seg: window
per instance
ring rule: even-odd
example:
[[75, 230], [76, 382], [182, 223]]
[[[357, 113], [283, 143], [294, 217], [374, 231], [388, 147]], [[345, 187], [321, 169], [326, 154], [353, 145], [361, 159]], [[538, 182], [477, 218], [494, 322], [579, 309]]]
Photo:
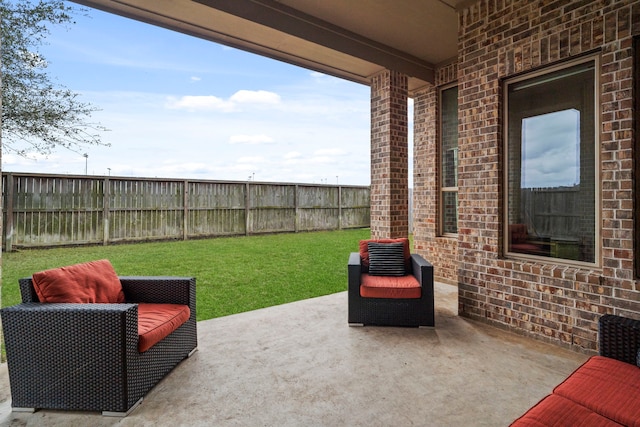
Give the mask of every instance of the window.
[[441, 134], [441, 199], [441, 232], [443, 235], [450, 234], [454, 234], [458, 232], [458, 120], [458, 86], [445, 89], [440, 92], [441, 106], [440, 128]]
[[597, 162], [596, 72], [598, 65], [595, 57], [581, 62], [558, 67], [543, 74], [539, 73], [510, 80], [505, 83], [506, 134], [505, 179], [507, 184], [505, 244], [507, 253], [528, 256], [539, 256], [594, 264], [597, 258], [598, 190], [599, 184]]

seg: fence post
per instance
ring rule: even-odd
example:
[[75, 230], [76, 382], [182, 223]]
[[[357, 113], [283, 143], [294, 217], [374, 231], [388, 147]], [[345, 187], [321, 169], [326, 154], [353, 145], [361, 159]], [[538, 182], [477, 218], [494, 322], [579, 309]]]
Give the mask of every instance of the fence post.
[[294, 201], [295, 215], [294, 228], [294, 232], [298, 232], [299, 230], [300, 215], [299, 208], [299, 185], [295, 185]]
[[342, 186], [339, 185], [338, 188], [338, 229], [342, 231]]
[[103, 181], [103, 241], [103, 245], [109, 245], [110, 228], [109, 230], [110, 218], [110, 181], [109, 177], [105, 177]]
[[5, 252], [11, 252], [13, 246], [12, 244], [14, 223], [13, 220], [13, 212], [14, 204], [13, 206], [14, 193], [13, 174], [9, 173], [6, 176], [5, 186], [6, 216], [6, 222], [4, 227], [5, 243]]
[[189, 218], [189, 182], [190, 181], [186, 180], [182, 182], [184, 187], [183, 192], [183, 240], [188, 240]]
[[250, 222], [250, 217], [249, 219], [250, 213], [250, 183], [246, 181], [245, 186], [245, 234], [247, 237], [250, 233], [249, 234]]

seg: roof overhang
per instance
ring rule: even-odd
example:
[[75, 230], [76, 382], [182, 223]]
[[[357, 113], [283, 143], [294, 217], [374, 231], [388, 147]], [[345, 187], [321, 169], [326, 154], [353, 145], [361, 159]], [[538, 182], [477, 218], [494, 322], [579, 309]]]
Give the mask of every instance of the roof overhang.
[[277, 0], [76, 0], [77, 3], [191, 35], [360, 83], [369, 84], [371, 77], [386, 69], [401, 72], [409, 76], [409, 90], [413, 91], [428, 83], [433, 83], [436, 66], [450, 61], [457, 56], [457, 8], [466, 0]]

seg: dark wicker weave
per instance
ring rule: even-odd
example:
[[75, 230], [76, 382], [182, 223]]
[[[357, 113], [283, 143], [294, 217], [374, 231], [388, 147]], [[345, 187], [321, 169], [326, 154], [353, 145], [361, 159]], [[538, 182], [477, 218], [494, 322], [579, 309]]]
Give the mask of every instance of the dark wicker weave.
[[635, 365], [637, 362], [638, 353], [640, 350], [640, 320], [636, 320], [614, 315], [608, 314], [602, 316], [599, 321], [599, 353], [603, 356], [612, 358]]
[[[106, 415], [124, 415], [138, 403], [144, 395], [181, 361], [190, 355], [197, 345], [196, 316], [196, 284], [194, 278], [163, 277], [120, 277], [127, 303], [118, 304], [67, 304], [39, 303], [30, 278], [19, 280], [23, 304], [2, 309], [1, 314], [4, 333], [13, 408], [43, 408], [69, 410], [102, 411]], [[190, 307], [191, 315], [187, 322], [163, 340], [144, 353], [138, 353], [138, 302], [186, 304]]]
[[410, 299], [365, 298], [360, 296], [360, 282], [363, 269], [359, 253], [354, 252], [350, 254], [348, 265], [348, 323], [353, 324], [388, 326], [434, 326], [434, 289], [433, 266], [418, 254], [411, 254], [411, 269], [409, 273], [415, 276], [422, 287], [421, 298]]

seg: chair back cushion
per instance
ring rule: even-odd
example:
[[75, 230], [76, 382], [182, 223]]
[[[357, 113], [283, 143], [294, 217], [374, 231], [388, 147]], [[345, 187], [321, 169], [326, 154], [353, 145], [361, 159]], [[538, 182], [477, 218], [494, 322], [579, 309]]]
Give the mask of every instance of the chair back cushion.
[[362, 271], [368, 274], [370, 265], [370, 256], [369, 251], [368, 244], [372, 242], [377, 243], [402, 243], [404, 248], [405, 271], [409, 272], [411, 268], [411, 256], [408, 238], [399, 238], [395, 239], [373, 239], [361, 240], [359, 243], [359, 250], [361, 261]]
[[125, 302], [125, 298], [121, 283], [109, 260], [100, 260], [47, 270], [33, 274], [32, 279], [34, 288], [38, 296], [39, 301], [45, 303], [120, 303]]

